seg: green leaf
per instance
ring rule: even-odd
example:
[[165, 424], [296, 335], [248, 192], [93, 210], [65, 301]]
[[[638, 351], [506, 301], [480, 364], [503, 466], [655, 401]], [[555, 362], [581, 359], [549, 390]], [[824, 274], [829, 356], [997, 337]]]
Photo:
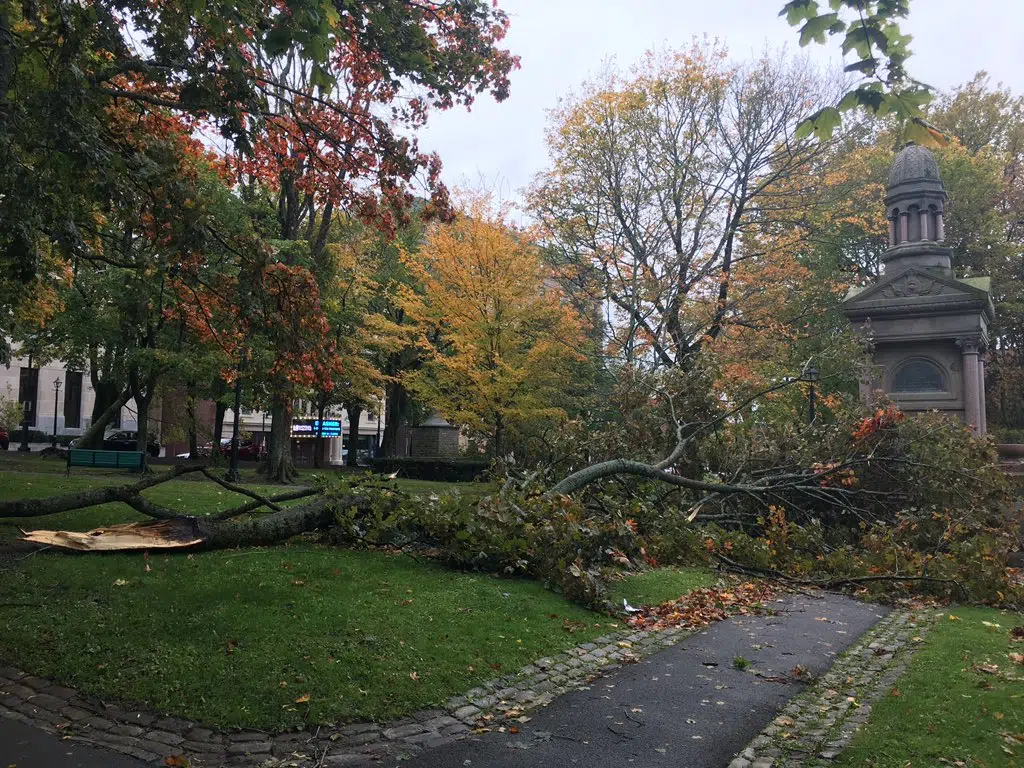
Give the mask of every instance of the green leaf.
[[886, 97], [879, 82], [871, 84], [855, 89], [847, 93], [838, 105], [839, 111], [848, 111], [859, 108], [863, 108], [874, 114], [878, 114], [884, 103]]
[[869, 75], [873, 74], [877, 68], [880, 61], [876, 58], [867, 58], [845, 66], [844, 69], [845, 72], [860, 72]]
[[800, 31], [800, 38], [799, 42], [802, 47], [807, 45], [813, 41], [823, 44], [826, 42], [826, 35], [828, 30], [839, 21], [838, 15], [834, 13], [829, 13], [815, 17], [807, 21]]
[[840, 111], [832, 106], [820, 110], [801, 122], [795, 130], [795, 138], [800, 139], [807, 138], [813, 133], [817, 135], [819, 139], [826, 140], [832, 136], [836, 128], [841, 125], [842, 120]]
[[888, 38], [879, 29], [863, 24], [859, 24], [850, 28], [842, 45], [842, 51], [844, 55], [854, 49], [862, 59], [870, 58], [873, 46], [883, 53], [888, 52], [889, 44]]
[[779, 15], [786, 16], [788, 24], [795, 27], [801, 22], [812, 18], [818, 14], [818, 3], [814, 0], [790, 0], [783, 8]]

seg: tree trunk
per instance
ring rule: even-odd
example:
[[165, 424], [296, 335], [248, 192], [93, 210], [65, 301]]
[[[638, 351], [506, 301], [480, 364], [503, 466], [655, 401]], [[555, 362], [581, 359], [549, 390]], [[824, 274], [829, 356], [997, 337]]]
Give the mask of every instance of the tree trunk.
[[129, 396], [128, 391], [124, 391], [115, 396], [114, 400], [99, 415], [94, 417], [90, 426], [76, 442], [76, 447], [101, 449], [106, 426], [123, 406]]
[[197, 400], [197, 389], [195, 381], [189, 381], [186, 385], [186, 423], [189, 457], [193, 459], [198, 456], [198, 417], [196, 408]]
[[[76, 442], [77, 447], [101, 449], [105, 429], [127, 399], [127, 393], [123, 394], [117, 385], [108, 381], [100, 381], [95, 375], [92, 379], [95, 398], [92, 410], [90, 427]], [[111, 408], [116, 402], [118, 407]]]
[[274, 482], [289, 483], [293, 481], [297, 474], [292, 457], [290, 439], [291, 409], [290, 399], [279, 393], [275, 393], [272, 398], [271, 407], [271, 414], [272, 418], [268, 456], [263, 469], [267, 479]]
[[137, 438], [136, 442], [137, 450], [144, 453], [148, 453], [149, 414], [149, 410], [152, 399], [152, 395], [136, 395], [135, 400], [137, 408]]
[[359, 433], [359, 425], [362, 411], [362, 407], [356, 404], [346, 406], [346, 410], [349, 418], [349, 431], [348, 452], [346, 458], [346, 462], [347, 466], [353, 467], [357, 466], [357, 457]]
[[388, 382], [386, 389], [385, 414], [385, 425], [382, 436], [381, 455], [391, 457], [398, 456], [398, 431], [400, 426], [408, 421], [409, 400], [408, 393], [400, 382]]

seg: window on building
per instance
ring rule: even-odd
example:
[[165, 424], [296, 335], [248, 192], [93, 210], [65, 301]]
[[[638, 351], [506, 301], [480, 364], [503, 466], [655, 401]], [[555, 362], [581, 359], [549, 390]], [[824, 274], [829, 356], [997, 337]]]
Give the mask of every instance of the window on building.
[[945, 376], [939, 367], [927, 360], [912, 360], [902, 364], [893, 375], [891, 391], [895, 393], [941, 392], [947, 391]]
[[67, 371], [65, 376], [64, 415], [64, 427], [77, 429], [81, 427], [81, 413], [83, 376], [82, 372]]
[[18, 400], [22, 405], [24, 415], [28, 425], [34, 427], [37, 423], [37, 405], [39, 368], [20, 368]]

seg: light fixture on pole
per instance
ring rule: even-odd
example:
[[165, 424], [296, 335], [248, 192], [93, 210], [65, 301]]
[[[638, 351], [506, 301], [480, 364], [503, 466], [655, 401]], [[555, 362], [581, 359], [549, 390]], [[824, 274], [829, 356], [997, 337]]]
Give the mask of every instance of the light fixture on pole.
[[53, 383], [55, 396], [54, 401], [53, 434], [52, 432], [52, 446], [55, 450], [57, 446], [57, 432], [58, 412], [59, 394], [62, 384], [61, 379], [58, 377]]

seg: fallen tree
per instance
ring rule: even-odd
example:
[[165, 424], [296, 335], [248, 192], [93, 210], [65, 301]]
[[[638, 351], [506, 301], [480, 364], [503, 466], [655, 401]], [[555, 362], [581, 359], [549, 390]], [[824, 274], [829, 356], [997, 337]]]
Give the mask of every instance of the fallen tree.
[[[306, 532], [329, 527], [335, 522], [337, 509], [365, 507], [365, 499], [357, 495], [330, 497], [312, 488], [295, 489], [270, 497], [265, 497], [241, 486], [221, 480], [202, 465], [188, 465], [146, 477], [133, 483], [59, 495], [43, 499], [27, 499], [0, 503], [0, 518], [33, 518], [115, 502], [122, 502], [152, 521], [100, 528], [85, 532], [39, 530], [24, 532], [24, 541], [82, 551], [100, 551], [166, 548], [211, 549], [274, 544]], [[144, 496], [143, 491], [156, 486], [197, 472], [231, 491], [250, 497], [251, 501], [214, 515], [195, 516], [159, 505]], [[305, 504], [282, 508], [281, 503], [307, 498], [316, 497]], [[272, 510], [268, 515], [251, 515], [265, 506]]]

